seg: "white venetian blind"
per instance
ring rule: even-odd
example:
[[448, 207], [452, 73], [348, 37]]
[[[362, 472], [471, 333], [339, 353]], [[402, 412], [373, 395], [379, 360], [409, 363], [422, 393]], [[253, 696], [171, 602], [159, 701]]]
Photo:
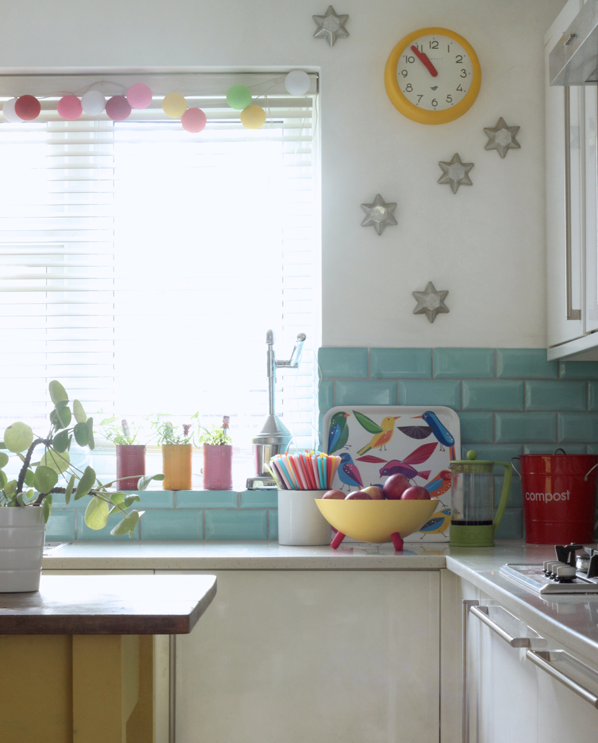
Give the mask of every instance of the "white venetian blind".
[[[277, 411], [294, 434], [296, 446], [311, 446], [314, 437], [315, 353], [319, 338], [319, 258], [317, 218], [316, 81], [308, 95], [295, 98], [285, 93], [278, 75], [252, 76], [246, 81], [268, 114], [267, 124], [260, 130], [245, 130], [239, 122], [239, 113], [226, 106], [225, 91], [238, 76], [122, 76], [121, 88], [140, 78], [155, 91], [153, 105], [118, 124], [104, 116], [65, 122], [55, 114], [59, 94], [114, 84], [60, 76], [0, 80], [0, 92], [5, 98], [24, 93], [43, 95], [41, 119], [25, 124], [0, 123], [0, 416], [4, 425], [16, 419], [29, 420], [40, 434], [46, 431], [47, 381], [57, 378], [89, 411], [133, 419], [162, 412], [181, 422], [198, 410], [204, 425], [221, 422], [223, 415], [230, 415], [235, 444], [248, 445], [267, 412], [265, 334], [270, 327], [277, 332], [276, 356], [288, 359], [297, 332], [308, 334], [300, 370], [278, 374]], [[201, 107], [209, 117], [205, 130], [191, 135], [162, 113], [159, 91], [184, 93], [189, 105]]]

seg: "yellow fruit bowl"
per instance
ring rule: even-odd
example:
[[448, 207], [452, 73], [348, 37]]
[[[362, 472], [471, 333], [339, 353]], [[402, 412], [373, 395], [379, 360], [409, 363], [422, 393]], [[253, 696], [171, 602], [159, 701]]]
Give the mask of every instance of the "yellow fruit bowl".
[[363, 542], [383, 543], [391, 541], [392, 534], [399, 534], [402, 539], [417, 531], [429, 520], [439, 504], [438, 499], [426, 500], [350, 500], [316, 499], [316, 503], [324, 518], [336, 529], [344, 535]]

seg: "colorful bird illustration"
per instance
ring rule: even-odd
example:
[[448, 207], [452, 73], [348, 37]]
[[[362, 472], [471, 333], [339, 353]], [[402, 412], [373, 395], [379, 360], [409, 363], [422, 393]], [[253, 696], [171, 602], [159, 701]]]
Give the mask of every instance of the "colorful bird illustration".
[[394, 433], [394, 426], [395, 422], [400, 416], [386, 416], [379, 425], [368, 417], [357, 411], [353, 411], [356, 418], [365, 430], [374, 435], [368, 445], [359, 450], [357, 454], [361, 456], [372, 449], [385, 447], [386, 444], [391, 440]]
[[451, 486], [451, 472], [448, 470], [441, 470], [436, 477], [423, 487], [430, 493], [433, 498], [439, 497], [448, 491]]
[[451, 510], [449, 507], [438, 512], [427, 522], [423, 525], [419, 531], [423, 533], [422, 540], [426, 534], [441, 534], [448, 528], [451, 520]]
[[363, 486], [362, 478], [357, 467], [354, 463], [350, 454], [343, 452], [340, 454], [341, 462], [337, 473], [341, 482], [349, 486], [357, 486], [361, 489]]
[[432, 455], [438, 445], [437, 443], [429, 443], [419, 447], [412, 452], [403, 460], [393, 460], [387, 461], [371, 455], [360, 457], [356, 460], [372, 463], [380, 463], [384, 465], [379, 472], [380, 477], [388, 476], [399, 473], [410, 479], [420, 477], [426, 480], [430, 477], [431, 471], [419, 471], [411, 465], [425, 463]]
[[350, 414], [343, 412], [337, 412], [331, 417], [328, 441], [328, 448], [327, 453], [330, 454], [346, 446], [349, 434], [349, 429], [347, 419]]
[[[420, 418], [424, 420], [427, 425], [427, 427], [441, 445], [441, 447], [448, 447], [450, 451], [450, 459], [451, 461], [455, 460], [455, 441], [453, 436], [448, 430], [440, 421], [435, 413], [431, 411], [426, 411], [420, 416], [416, 416], [413, 418]], [[416, 429], [420, 427], [412, 427]]]

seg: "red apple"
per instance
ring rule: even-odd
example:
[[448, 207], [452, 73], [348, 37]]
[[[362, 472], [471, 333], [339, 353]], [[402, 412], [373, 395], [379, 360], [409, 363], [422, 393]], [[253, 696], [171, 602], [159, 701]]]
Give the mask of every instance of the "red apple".
[[371, 496], [367, 493], [362, 490], [352, 492], [347, 495], [345, 500], [372, 500]]
[[369, 494], [372, 500], [380, 500], [384, 499], [383, 491], [381, 487], [375, 486], [369, 486], [362, 489], [362, 492]]
[[345, 493], [339, 490], [332, 489], [327, 491], [322, 497], [324, 499], [339, 499], [345, 500]]
[[401, 499], [403, 492], [411, 487], [409, 480], [403, 474], [396, 474], [390, 476], [383, 485], [383, 492], [385, 497], [390, 500], [397, 500]]
[[428, 491], [423, 487], [415, 485], [411, 487], [404, 491], [401, 496], [401, 500], [430, 500], [431, 497]]

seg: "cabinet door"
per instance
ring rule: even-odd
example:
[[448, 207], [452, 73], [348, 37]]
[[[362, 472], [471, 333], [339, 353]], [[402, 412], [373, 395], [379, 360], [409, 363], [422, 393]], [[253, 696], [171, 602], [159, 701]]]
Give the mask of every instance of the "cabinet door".
[[[536, 731], [537, 722], [536, 715], [537, 706], [535, 672], [531, 664], [526, 658], [526, 649], [512, 647], [487, 626], [480, 624], [478, 637], [479, 647], [479, 666], [478, 697], [476, 703], [478, 714], [478, 735], [471, 740], [483, 743], [539, 743]], [[494, 615], [490, 610], [490, 618], [504, 626], [499, 611]]]
[[597, 145], [598, 131], [598, 92], [595, 86], [588, 86], [584, 88], [585, 102], [585, 193], [586, 215], [585, 234], [585, 332], [589, 333], [598, 330], [598, 226], [597, 222], [598, 198], [597, 178], [598, 174], [598, 149]]
[[331, 743], [439, 743], [439, 571], [263, 571], [203, 571], [217, 574], [218, 592], [213, 604], [190, 635], [177, 637], [177, 743]]
[[[564, 741], [584, 741], [595, 740], [598, 727], [598, 710], [545, 671], [537, 668], [538, 706], [538, 742], [543, 743], [564, 743]], [[553, 665], [566, 676], [577, 682], [594, 695], [598, 695], [598, 671], [592, 668], [588, 674], [581, 672], [575, 662], [557, 662]]]
[[546, 141], [546, 218], [547, 268], [547, 320], [548, 346], [555, 346], [582, 336], [584, 332], [582, 317], [582, 267], [584, 255], [585, 213], [585, 167], [584, 136], [585, 116], [583, 87], [549, 86], [548, 57], [551, 50], [583, 6], [582, 0], [570, 0], [546, 35], [545, 44]]

